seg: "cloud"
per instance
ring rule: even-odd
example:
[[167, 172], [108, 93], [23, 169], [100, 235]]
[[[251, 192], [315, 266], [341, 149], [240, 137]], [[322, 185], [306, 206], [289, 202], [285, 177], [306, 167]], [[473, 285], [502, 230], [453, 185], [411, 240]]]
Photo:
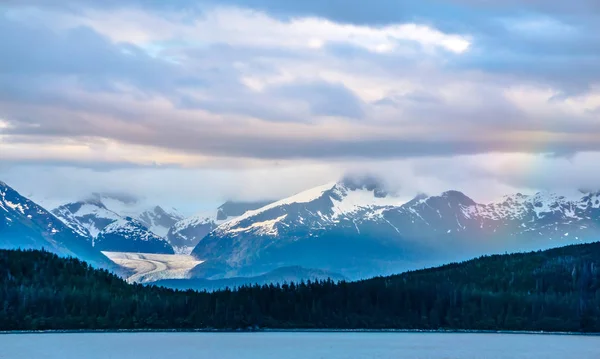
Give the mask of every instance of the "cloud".
[[361, 107], [361, 100], [350, 90], [342, 84], [329, 83], [321, 81], [319, 82], [295, 83], [278, 86], [270, 89], [269, 92], [276, 99], [279, 95], [287, 98], [294, 99], [308, 103], [311, 115], [322, 116], [338, 116], [359, 119], [363, 117], [364, 113]]
[[[166, 168], [121, 168], [100, 172], [90, 169], [61, 165], [25, 164], [6, 166], [0, 165], [0, 180], [5, 181], [35, 200], [50, 208], [66, 202], [89, 197], [92, 192], [122, 193], [146, 199], [149, 204], [175, 207], [187, 214], [214, 209], [227, 199], [250, 200], [276, 199], [292, 195], [311, 187], [342, 179], [348, 173], [356, 175], [373, 174], [406, 202], [419, 193], [435, 195], [451, 189], [462, 191], [477, 201], [483, 203], [500, 200], [503, 195], [520, 192], [531, 193], [541, 190], [577, 196], [578, 189], [598, 190], [600, 172], [595, 165], [600, 158], [600, 152], [580, 154], [570, 159], [553, 159], [540, 155], [524, 154], [488, 154], [450, 157], [427, 157], [412, 159], [359, 162], [349, 161], [333, 163], [299, 162], [264, 163], [256, 167], [222, 168], [216, 166], [200, 169]], [[39, 173], [44, 173], [43, 181], [39, 180]]]
[[[566, 6], [560, 1], [498, 2], [464, 0], [408, 2], [385, 0], [363, 1], [273, 1], [269, 0], [183, 1], [24, 1], [5, 1], [0, 8], [0, 136], [0, 163], [12, 168], [22, 165], [79, 168], [83, 171], [152, 171], [265, 166], [274, 162], [285, 162], [291, 168], [307, 161], [316, 166], [360, 167], [366, 163], [423, 161], [434, 163], [430, 158], [444, 157], [454, 165], [455, 158], [474, 158], [479, 161], [515, 156], [533, 156], [540, 163], [577, 159], [581, 152], [600, 151], [598, 112], [600, 105], [600, 24], [597, 2], [584, 0]], [[476, 170], [477, 177], [498, 182], [498, 188], [536, 185], [519, 179], [508, 179], [501, 172]], [[430, 188], [442, 188], [447, 182], [428, 175]], [[413, 179], [423, 181], [423, 174], [417, 173]], [[444, 171], [439, 170], [454, 179], [454, 172]]]

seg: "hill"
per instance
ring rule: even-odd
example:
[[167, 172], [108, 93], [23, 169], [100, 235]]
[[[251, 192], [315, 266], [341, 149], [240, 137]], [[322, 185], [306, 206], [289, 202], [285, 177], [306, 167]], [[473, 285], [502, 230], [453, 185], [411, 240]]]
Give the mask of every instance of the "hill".
[[108, 329], [213, 328], [228, 329], [256, 327], [263, 328], [353, 328], [525, 330], [600, 332], [600, 242], [529, 253], [488, 256], [435, 268], [353, 282], [318, 281], [296, 284], [244, 286], [235, 291], [227, 289], [213, 292], [178, 291], [154, 286], [130, 285], [107, 271], [94, 269], [78, 259], [66, 259], [47, 252], [33, 251], [0, 251], [0, 330], [44, 329]]
[[258, 276], [248, 277], [235, 277], [213, 280], [201, 278], [171, 279], [165, 279], [152, 282], [151, 284], [164, 287], [183, 290], [190, 289], [201, 291], [205, 290], [211, 291], [228, 288], [236, 288], [244, 286], [261, 285], [273, 283], [286, 283], [297, 282], [301, 279], [306, 281], [310, 280], [314, 281], [331, 279], [335, 282], [347, 279], [336, 273], [315, 269], [311, 269], [295, 266], [283, 267]]

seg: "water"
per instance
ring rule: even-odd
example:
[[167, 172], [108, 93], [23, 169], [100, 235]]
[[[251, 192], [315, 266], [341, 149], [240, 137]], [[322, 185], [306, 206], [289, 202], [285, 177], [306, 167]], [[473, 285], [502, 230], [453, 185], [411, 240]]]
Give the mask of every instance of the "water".
[[310, 359], [314, 358], [333, 359], [396, 359], [400, 358], [417, 359], [561, 359], [567, 358], [590, 359], [600, 358], [600, 337], [544, 335], [476, 334], [399, 333], [270, 333], [87, 333], [65, 334], [14, 334], [0, 335], [0, 359], [26, 358], [47, 359], [189, 359], [193, 358], [238, 359], [242, 358], [263, 359]]

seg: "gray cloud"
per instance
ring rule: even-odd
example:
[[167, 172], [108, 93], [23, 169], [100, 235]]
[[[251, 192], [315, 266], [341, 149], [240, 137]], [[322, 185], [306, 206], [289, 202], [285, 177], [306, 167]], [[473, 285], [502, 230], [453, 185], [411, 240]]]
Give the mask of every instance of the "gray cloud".
[[[427, 0], [423, 1], [373, 0], [294, 1], [270, 0], [118, 0], [4, 0], [0, 7], [0, 178], [40, 200], [56, 204], [83, 197], [94, 191], [149, 196], [158, 204], [185, 208], [184, 212], [213, 209], [225, 199], [273, 199], [339, 178], [346, 172], [382, 175], [408, 197], [418, 192], [436, 193], [455, 188], [483, 201], [508, 192], [537, 189], [598, 188], [600, 147], [598, 88], [600, 81], [600, 7], [597, 0], [536, 0], [524, 1]], [[211, 43], [190, 28], [186, 39], [178, 32], [137, 45], [110, 38], [110, 25], [93, 29], [90, 24], [71, 27], [61, 23], [63, 15], [85, 20], [91, 14], [104, 14], [94, 20], [107, 22], [119, 16], [133, 16], [125, 9], [144, 16], [120, 19], [130, 26], [116, 31], [169, 31], [141, 23], [147, 18], [158, 18], [180, 29], [204, 18], [213, 8], [234, 6], [261, 11], [284, 24], [304, 16], [315, 16], [335, 22], [380, 28], [385, 25], [414, 22], [443, 32], [467, 36], [472, 43], [467, 53], [455, 54], [410, 41], [395, 41], [396, 51], [376, 51], [358, 44], [327, 42], [315, 47], [302, 47], [302, 34], [296, 47], [267, 41], [233, 41], [224, 35]], [[177, 157], [190, 155], [198, 162], [188, 162]], [[173, 21], [171, 14], [185, 14]]]
[[[581, 115], [545, 110], [543, 115], [529, 113], [506, 98], [505, 90], [521, 86], [551, 87], [563, 92], [555, 98], [559, 104], [575, 94], [585, 94], [600, 80], [600, 51], [595, 30], [593, 2], [583, 3], [581, 9], [564, 10], [555, 2], [532, 2], [526, 5], [536, 16], [549, 16], [576, 29], [563, 36], [516, 32], [505, 25], [524, 21], [515, 2], [498, 5], [456, 0], [437, 7], [378, 0], [367, 6], [349, 6], [347, 2], [248, 1], [227, 3], [259, 9], [284, 18], [302, 15], [315, 15], [358, 24], [385, 24], [399, 21], [420, 20], [447, 29], [460, 30], [473, 37], [472, 49], [463, 56], [424, 54], [419, 46], [409, 46], [404, 52], [382, 54], [347, 45], [329, 44], [316, 51], [278, 48], [274, 46], [188, 43], [164, 49], [152, 56], [141, 46], [113, 42], [102, 34], [85, 26], [63, 30], [49, 29], [42, 25], [32, 25], [5, 16], [0, 23], [0, 45], [5, 53], [0, 60], [0, 117], [11, 126], [2, 130], [4, 143], [52, 142], [58, 139], [111, 139], [125, 144], [146, 145], [201, 155], [269, 159], [407, 158], [417, 156], [447, 156], [493, 152], [573, 153], [598, 149], [599, 126], [592, 109]], [[52, 7], [53, 11], [83, 11], [88, 7], [100, 8], [97, 2], [29, 2], [30, 5]], [[104, 10], [130, 6], [156, 14], [164, 2], [105, 2]], [[397, 82], [409, 82], [418, 89], [394, 90], [371, 102], [361, 99]], [[245, 78], [262, 78], [263, 88], [257, 91], [244, 84]], [[329, 123], [321, 118], [330, 116], [361, 120]], [[218, 4], [209, 1], [190, 6], [201, 10]], [[278, 80], [286, 68], [303, 71]], [[158, 109], [144, 107], [153, 101], [165, 101]], [[172, 4], [175, 8], [189, 6], [182, 2]], [[24, 3], [8, 2], [16, 8]], [[290, 124], [288, 131], [277, 126]], [[464, 84], [468, 93], [460, 96]], [[470, 26], [456, 26], [460, 21]]]
[[332, 116], [338, 116], [359, 119], [363, 117], [364, 113], [361, 107], [361, 100], [350, 90], [342, 84], [329, 83], [322, 81], [314, 82], [288, 84], [275, 87], [269, 90], [269, 94], [276, 98], [280, 96], [308, 103], [311, 114], [315, 115]]
[[[75, 75], [87, 80], [88, 84], [99, 85], [101, 90], [108, 90], [105, 86], [111, 79], [127, 80], [141, 88], [156, 88], [168, 85], [165, 80], [170, 75], [175, 77], [174, 68], [166, 62], [151, 58], [144, 52], [132, 45], [126, 44], [113, 44], [89, 28], [83, 27], [68, 30], [58, 34], [47, 29], [34, 27], [5, 19], [0, 24], [0, 44], [4, 51], [0, 63], [0, 73], [16, 76], [32, 76], [49, 75], [64, 76]], [[166, 76], [160, 76], [166, 72]]]

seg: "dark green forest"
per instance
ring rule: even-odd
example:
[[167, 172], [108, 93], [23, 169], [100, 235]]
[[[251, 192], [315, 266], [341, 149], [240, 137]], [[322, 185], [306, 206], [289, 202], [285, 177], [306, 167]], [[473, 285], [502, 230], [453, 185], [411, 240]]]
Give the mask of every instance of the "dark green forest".
[[77, 259], [65, 259], [44, 251], [0, 251], [0, 330], [89, 329], [233, 329], [280, 328], [369, 329], [454, 329], [600, 332], [600, 242], [529, 253], [486, 256], [460, 263], [355, 282], [340, 282], [324, 281], [293, 284], [255, 286], [212, 292], [176, 291], [155, 286], [131, 285], [106, 270], [98, 270]]

